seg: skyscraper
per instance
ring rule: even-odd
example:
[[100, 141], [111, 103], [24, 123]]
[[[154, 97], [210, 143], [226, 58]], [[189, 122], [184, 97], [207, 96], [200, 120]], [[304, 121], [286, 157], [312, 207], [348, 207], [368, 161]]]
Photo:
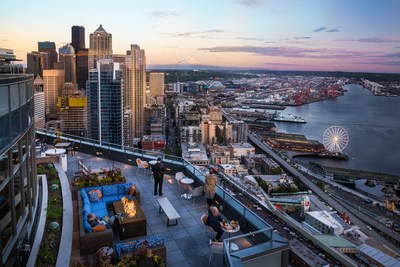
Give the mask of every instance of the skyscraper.
[[45, 98], [45, 102], [46, 120], [53, 119], [57, 117], [57, 112], [58, 112], [56, 104], [57, 104], [58, 98], [61, 94], [64, 83], [64, 70], [43, 70], [43, 78]]
[[34, 107], [35, 113], [34, 111], [35, 119], [35, 127], [43, 129], [45, 125], [45, 98], [43, 88], [43, 81], [41, 77], [37, 76], [33, 82], [34, 86]]
[[71, 37], [72, 41], [71, 44], [74, 48], [76, 52], [77, 49], [85, 49], [85, 28], [82, 26], [72, 26], [71, 31]]
[[43, 70], [47, 70], [52, 68], [50, 63], [52, 59], [51, 60], [52, 55], [48, 53], [44, 52], [32, 52], [27, 54], [27, 73], [35, 75], [33, 76], [35, 77], [39, 75], [39, 76], [43, 77]]
[[39, 179], [36, 174], [34, 114], [33, 97], [33, 75], [0, 75], [0, 148], [0, 219], [1, 223], [0, 230], [1, 242], [0, 249], [1, 261], [0, 266], [10, 266], [25, 265], [21, 263], [18, 265], [16, 254], [19, 246], [22, 240], [26, 244], [32, 245], [36, 232], [40, 212], [39, 199]]
[[159, 105], [163, 105], [164, 91], [164, 73], [160, 72], [151, 72], [149, 75], [149, 82], [150, 96], [156, 99], [157, 104]]
[[89, 137], [100, 141], [119, 145], [123, 144], [123, 95], [122, 72], [114, 67], [114, 62], [110, 59], [105, 59], [97, 61], [97, 68], [89, 71], [89, 80], [87, 84], [88, 122], [88, 126]]
[[94, 33], [90, 34], [89, 57], [89, 70], [91, 69], [95, 69], [97, 66], [97, 61], [103, 59], [111, 59], [113, 54], [112, 47], [112, 35], [106, 32], [102, 26], [101, 24], [99, 27]]
[[72, 83], [65, 83], [62, 91], [62, 95], [58, 99], [57, 107], [59, 107], [58, 119], [61, 120], [60, 130], [64, 133], [66, 133], [78, 136], [87, 136], [87, 99], [85, 94], [81, 91], [76, 90]]
[[72, 83], [75, 89], [76, 81], [76, 75], [75, 54], [74, 49], [70, 44], [66, 44], [66, 45], [59, 48], [59, 62], [63, 64], [64, 66], [64, 76], [65, 82]]
[[45, 42], [38, 42], [38, 51], [41, 52], [47, 53], [51, 55], [50, 58], [48, 65], [49, 64], [48, 68], [45, 69], [53, 69], [54, 67], [54, 63], [56, 63], [58, 61], [57, 56], [57, 54], [55, 42], [43, 41]]
[[144, 134], [144, 110], [146, 103], [146, 64], [145, 51], [137, 45], [131, 45], [131, 49], [127, 51], [126, 61], [125, 68], [124, 84], [125, 100], [124, 99], [125, 108], [132, 110], [133, 113], [131, 129], [130, 128], [132, 138], [141, 138]]
[[86, 88], [86, 82], [88, 79], [88, 73], [89, 67], [88, 63], [89, 59], [89, 50], [85, 46], [85, 28], [82, 26], [72, 26], [72, 32], [71, 30], [72, 40], [71, 44], [75, 50], [76, 74], [76, 78], [77, 88], [80, 89]]
[[76, 77], [77, 87], [78, 89], [82, 89], [86, 88], [86, 82], [88, 79], [88, 49], [84, 48], [85, 49], [78, 49], [76, 52], [76, 58], [75, 56], [76, 62]]

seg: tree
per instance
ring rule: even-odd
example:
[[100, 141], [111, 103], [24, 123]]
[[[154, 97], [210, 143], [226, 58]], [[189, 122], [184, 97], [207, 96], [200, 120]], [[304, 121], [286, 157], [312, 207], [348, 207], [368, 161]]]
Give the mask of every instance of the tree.
[[282, 170], [279, 166], [277, 167], [272, 169], [271, 171], [273, 175], [278, 175], [282, 174]]
[[165, 147], [164, 152], [165, 154], [170, 155], [171, 155], [172, 151], [170, 147]]

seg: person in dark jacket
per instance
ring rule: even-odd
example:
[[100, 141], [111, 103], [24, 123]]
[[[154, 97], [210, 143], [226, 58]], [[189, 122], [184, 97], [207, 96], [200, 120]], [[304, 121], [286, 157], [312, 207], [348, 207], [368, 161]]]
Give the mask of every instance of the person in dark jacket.
[[154, 179], [154, 195], [157, 195], [157, 190], [158, 188], [158, 193], [161, 197], [163, 195], [162, 191], [163, 179], [164, 174], [166, 170], [166, 169], [162, 163], [161, 160], [161, 158], [157, 158], [157, 162], [152, 168]]
[[209, 207], [208, 216], [206, 223], [205, 224], [213, 228], [214, 231], [217, 232], [215, 239], [216, 240], [221, 242], [220, 238], [224, 232], [221, 226], [220, 222], [224, 221], [223, 220], [219, 213], [218, 209], [214, 206]]

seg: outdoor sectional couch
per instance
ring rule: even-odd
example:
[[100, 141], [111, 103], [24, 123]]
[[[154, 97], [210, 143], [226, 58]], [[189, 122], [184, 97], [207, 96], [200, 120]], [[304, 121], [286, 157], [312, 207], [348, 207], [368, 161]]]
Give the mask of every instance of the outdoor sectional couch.
[[134, 253], [142, 246], [145, 246], [151, 253], [160, 257], [166, 262], [167, 258], [165, 242], [164, 238], [159, 237], [155, 236], [151, 236], [136, 240], [128, 241], [123, 242], [115, 244], [114, 249], [116, 255], [117, 261], [121, 260], [124, 255]]
[[[108, 214], [107, 209], [108, 205], [110, 210], [113, 202], [121, 200], [122, 196], [127, 196], [132, 185], [132, 183], [121, 183], [123, 184], [118, 184], [86, 188], [82, 188], [78, 193], [79, 222], [80, 240], [81, 253], [83, 255], [95, 253], [99, 248], [107, 246], [109, 247], [113, 247], [113, 236], [112, 229], [106, 229], [100, 232], [93, 232], [92, 228], [88, 222], [87, 218], [89, 213], [94, 213], [98, 217], [104, 218]], [[102, 194], [102, 198], [98, 201], [94, 202], [90, 202], [88, 195], [88, 192], [99, 189]], [[140, 204], [140, 191], [136, 188], [134, 196], [131, 198], [137, 198]]]

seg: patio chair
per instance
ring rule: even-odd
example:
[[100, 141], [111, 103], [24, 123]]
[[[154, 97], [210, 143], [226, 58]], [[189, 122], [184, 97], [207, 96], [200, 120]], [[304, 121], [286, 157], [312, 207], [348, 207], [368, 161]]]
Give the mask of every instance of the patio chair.
[[175, 174], [175, 178], [177, 182], [178, 186], [180, 192], [182, 192], [181, 188], [181, 184], [180, 181], [185, 178], [186, 178], [183, 172], [178, 172]]
[[203, 190], [203, 186], [200, 186], [193, 189], [188, 193], [192, 195], [193, 203], [194, 204], [195, 197], [202, 197]]
[[211, 263], [212, 255], [215, 254], [223, 254], [224, 252], [223, 246], [223, 242], [212, 242], [211, 246], [211, 250], [209, 260], [209, 266]]
[[143, 169], [143, 174], [147, 168], [148, 170], [150, 166], [147, 161], [143, 161], [139, 158], [136, 159], [137, 166], [137, 170], [136, 174], [138, 174], [139, 169]]
[[211, 227], [207, 225], [206, 224], [208, 217], [208, 215], [204, 214], [201, 217], [201, 221], [203, 226], [202, 241], [204, 237], [205, 232], [206, 233], [209, 235], [212, 235], [212, 239], [215, 239], [216, 234], [217, 234], [212, 227]]

